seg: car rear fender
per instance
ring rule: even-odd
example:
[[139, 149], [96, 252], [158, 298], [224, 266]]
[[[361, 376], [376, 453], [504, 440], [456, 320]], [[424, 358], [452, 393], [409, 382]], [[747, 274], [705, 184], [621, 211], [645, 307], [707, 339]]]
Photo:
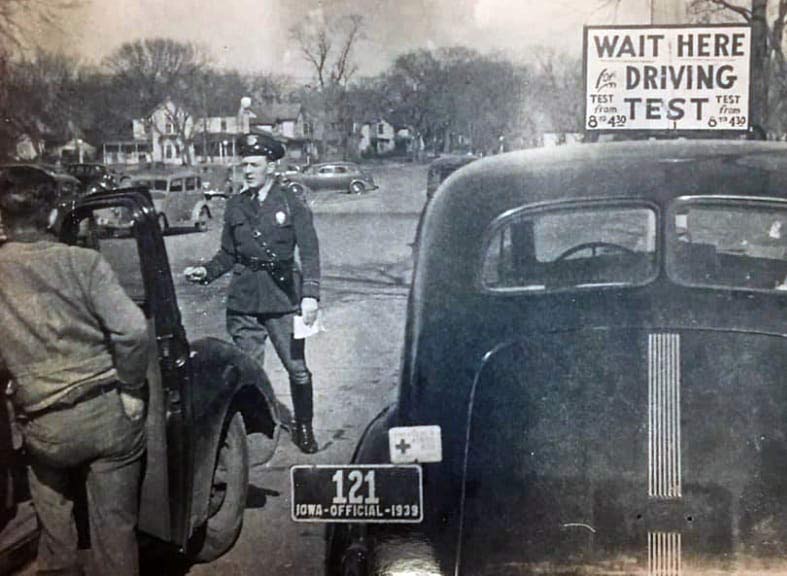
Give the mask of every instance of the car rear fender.
[[191, 222], [197, 222], [199, 218], [200, 213], [203, 208], [207, 210], [209, 218], [212, 218], [212, 214], [208, 202], [200, 200], [196, 203], [192, 209], [191, 214]]
[[191, 513], [189, 529], [191, 533], [205, 522], [207, 517], [215, 460], [225, 422], [236, 411], [240, 411], [248, 434], [260, 432], [269, 440], [270, 449], [262, 459], [266, 460], [272, 457], [278, 442], [280, 415], [272, 387], [264, 371], [250, 358], [230, 344], [213, 338], [199, 340], [192, 344], [193, 382], [194, 476]]

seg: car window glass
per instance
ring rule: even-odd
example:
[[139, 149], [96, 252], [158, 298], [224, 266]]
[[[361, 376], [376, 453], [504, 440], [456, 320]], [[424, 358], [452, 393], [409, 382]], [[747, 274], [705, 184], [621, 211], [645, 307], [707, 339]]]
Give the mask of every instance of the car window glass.
[[334, 168], [332, 167], [323, 167], [319, 169], [319, 173], [322, 174], [331, 174], [334, 172]]
[[152, 184], [151, 188], [158, 191], [166, 191], [167, 189], [167, 181], [164, 179], [156, 179], [152, 181]]
[[117, 207], [96, 209], [90, 212], [76, 224], [76, 245], [99, 251], [104, 257], [113, 269], [121, 285], [132, 299], [139, 304], [143, 304], [146, 300], [145, 287], [142, 274], [141, 263], [132, 217], [126, 207]]
[[787, 206], [775, 206], [760, 202], [748, 202], [695, 200], [677, 203], [671, 211], [668, 239], [667, 264], [668, 274], [677, 282], [692, 285], [759, 290], [787, 290]]
[[344, 174], [348, 172], [348, 168], [344, 166], [336, 166], [334, 170], [335, 170], [335, 173], [340, 174]]
[[536, 291], [641, 284], [652, 278], [656, 272], [656, 213], [652, 208], [601, 204], [564, 208], [525, 211], [508, 220], [491, 234], [482, 265], [481, 276], [483, 286], [492, 290], [521, 290]]
[[185, 180], [185, 189], [189, 191], [191, 191], [195, 189], [196, 178], [192, 177], [187, 177]]
[[169, 191], [172, 192], [179, 192], [183, 190], [183, 179], [173, 179], [170, 183]]

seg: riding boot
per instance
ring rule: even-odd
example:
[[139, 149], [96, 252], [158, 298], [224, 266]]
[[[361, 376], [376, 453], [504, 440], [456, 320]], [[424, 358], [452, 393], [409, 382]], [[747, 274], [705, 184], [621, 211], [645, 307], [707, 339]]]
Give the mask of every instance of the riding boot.
[[302, 452], [309, 454], [317, 452], [319, 448], [314, 436], [312, 427], [313, 409], [313, 392], [310, 374], [305, 377], [297, 379], [291, 379], [291, 391], [292, 395], [295, 421], [293, 440]]

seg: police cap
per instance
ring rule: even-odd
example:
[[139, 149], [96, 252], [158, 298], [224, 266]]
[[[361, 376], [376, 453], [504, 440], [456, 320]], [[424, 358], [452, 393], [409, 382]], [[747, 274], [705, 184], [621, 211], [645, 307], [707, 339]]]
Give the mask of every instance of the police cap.
[[240, 136], [237, 142], [238, 152], [241, 157], [248, 156], [266, 156], [269, 161], [275, 161], [283, 157], [285, 152], [283, 145], [271, 137], [266, 135], [255, 133], [248, 133]]

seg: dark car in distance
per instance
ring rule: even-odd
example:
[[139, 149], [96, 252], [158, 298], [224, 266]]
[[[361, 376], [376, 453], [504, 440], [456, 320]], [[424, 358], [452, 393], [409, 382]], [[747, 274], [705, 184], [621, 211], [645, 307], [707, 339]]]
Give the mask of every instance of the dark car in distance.
[[357, 164], [350, 162], [325, 162], [304, 167], [300, 174], [294, 173], [287, 175], [288, 180], [292, 182], [291, 187], [296, 193], [302, 193], [305, 188], [313, 191], [328, 190], [340, 190], [348, 193], [359, 194], [378, 187], [371, 175], [360, 168]]
[[418, 437], [394, 445], [393, 436], [424, 426], [440, 427], [438, 457], [422, 460], [424, 520], [419, 524], [339, 524], [329, 526], [326, 568], [330, 574], [530, 575], [567, 574], [783, 574], [787, 569], [787, 290], [787, 145], [733, 140], [596, 144], [510, 153], [475, 162], [441, 186], [427, 207], [409, 304], [398, 399], [370, 423], [353, 455], [354, 465], [399, 463]]
[[[188, 341], [182, 322], [164, 242], [157, 220], [157, 213], [146, 187], [92, 194], [79, 200], [75, 207], [63, 218], [61, 241], [100, 251], [113, 268], [122, 286], [144, 313], [148, 321], [150, 341], [150, 361], [147, 376], [149, 396], [146, 420], [147, 456], [141, 492], [139, 531], [144, 540], [183, 554], [193, 561], [210, 561], [231, 548], [241, 530], [248, 488], [249, 462], [247, 434], [259, 431], [263, 445], [261, 461], [273, 456], [280, 431], [278, 405], [266, 374], [248, 357], [233, 345], [211, 337]], [[24, 476], [24, 455], [5, 401], [0, 407], [0, 572], [7, 573], [22, 556], [20, 552], [36, 538], [37, 529]], [[119, 237], [103, 224], [101, 215], [117, 210], [130, 217], [129, 234]]]
[[110, 169], [105, 165], [100, 163], [73, 163], [65, 165], [65, 171], [76, 178], [81, 182], [84, 189], [92, 192], [111, 189], [117, 185], [119, 180], [115, 172]]
[[431, 199], [440, 184], [454, 172], [460, 168], [478, 159], [480, 157], [470, 154], [463, 155], [450, 155], [442, 156], [432, 161], [429, 165], [427, 173], [427, 180], [426, 191], [427, 199]]

